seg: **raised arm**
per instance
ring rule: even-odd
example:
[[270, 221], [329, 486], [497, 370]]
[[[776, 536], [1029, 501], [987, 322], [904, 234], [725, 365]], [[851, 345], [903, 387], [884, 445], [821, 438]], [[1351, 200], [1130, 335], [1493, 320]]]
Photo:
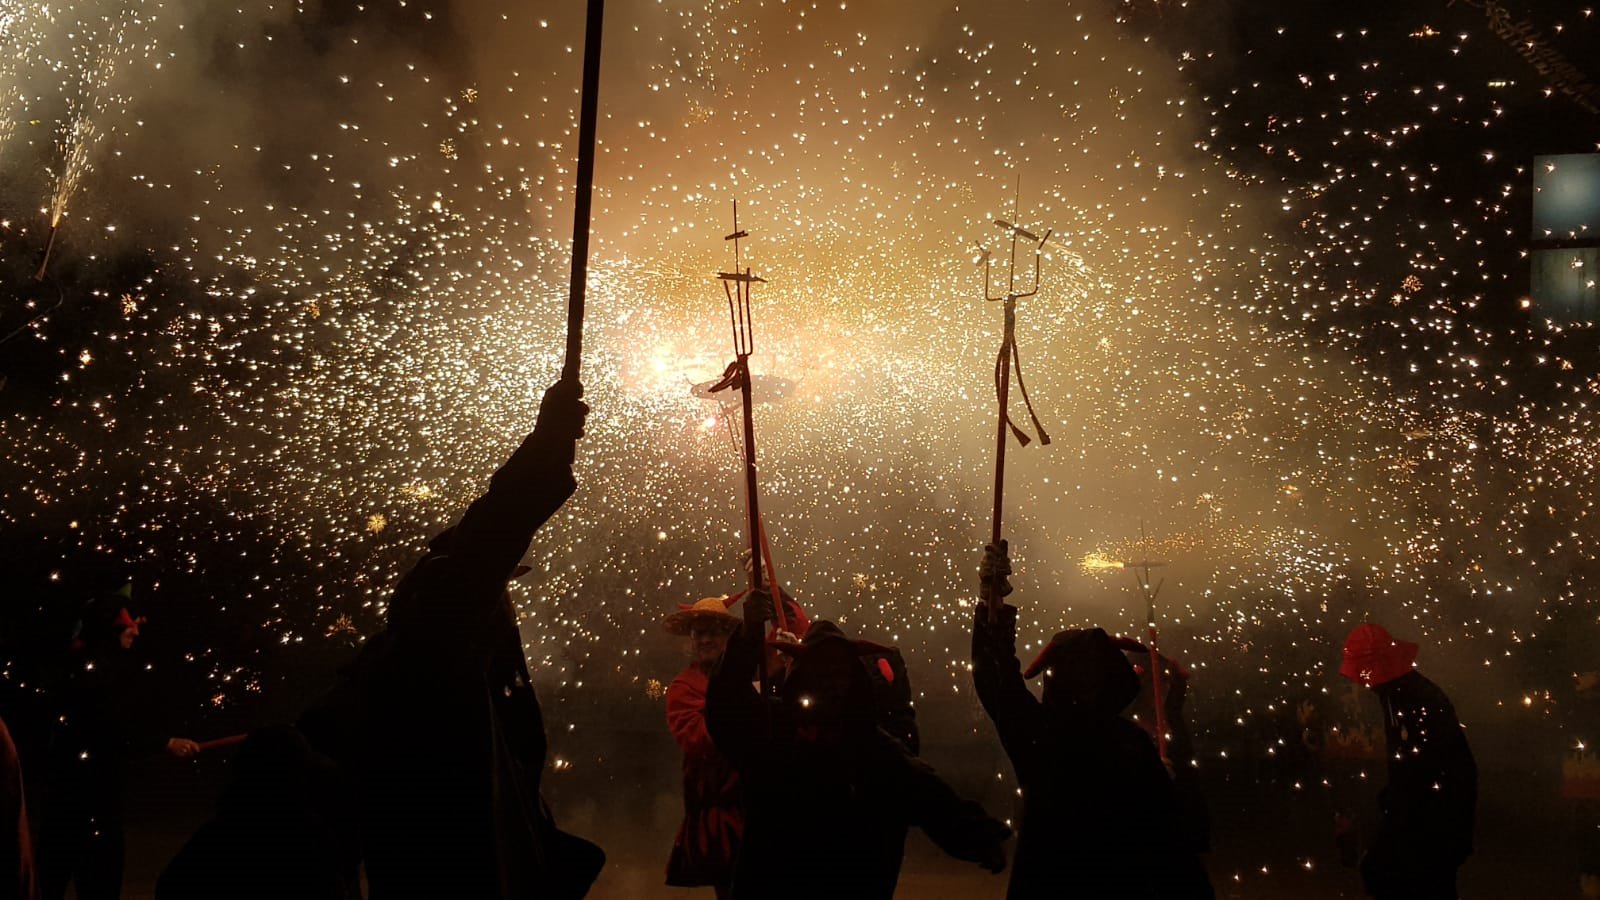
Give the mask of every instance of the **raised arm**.
[[582, 402], [583, 387], [578, 382], [562, 380], [545, 391], [534, 430], [491, 478], [489, 489], [468, 507], [442, 550], [498, 587], [510, 578], [536, 532], [575, 492], [576, 483], [572, 470], [577, 439], [582, 436], [588, 406]]
[[[980, 602], [975, 607], [972, 636], [972, 660], [974, 684], [979, 700], [995, 725], [1002, 743], [1020, 777], [1036, 754], [1035, 748], [1044, 731], [1044, 712], [1039, 702], [1028, 689], [1015, 651], [1017, 608], [1003, 603], [992, 622], [987, 604]], [[979, 580], [985, 595], [1006, 596], [1013, 590], [1007, 581], [1011, 572], [1006, 542], [986, 546]]]
[[753, 685], [763, 658], [765, 623], [770, 616], [771, 600], [764, 592], [755, 591], [744, 599], [745, 623], [731, 638], [722, 660], [710, 677], [706, 698], [705, 715], [707, 729], [718, 750], [741, 772], [755, 762], [766, 741], [765, 701]]
[[535, 429], [491, 478], [488, 490], [470, 505], [458, 523], [430, 541], [428, 553], [398, 585], [391, 607], [389, 625], [422, 647], [443, 643], [481, 650], [487, 637], [506, 615], [503, 590], [537, 530], [562, 506], [576, 489], [572, 469], [576, 439], [581, 436], [588, 407], [581, 401], [582, 387], [576, 382], [561, 381], [545, 392]]
[[987, 608], [981, 605], [976, 608], [973, 625], [972, 656], [974, 686], [980, 702], [994, 723], [1000, 739], [1020, 777], [1034, 755], [1044, 728], [1044, 711], [1038, 699], [1028, 690], [1015, 649], [1017, 609], [1004, 603], [996, 622], [989, 622]]

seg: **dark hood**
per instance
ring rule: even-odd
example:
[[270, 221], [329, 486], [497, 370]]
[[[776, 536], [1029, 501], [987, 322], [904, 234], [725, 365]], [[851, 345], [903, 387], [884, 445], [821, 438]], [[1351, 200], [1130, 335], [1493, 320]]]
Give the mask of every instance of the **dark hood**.
[[872, 728], [875, 721], [872, 688], [869, 678], [860, 660], [862, 649], [831, 621], [818, 621], [809, 628], [803, 640], [803, 652], [796, 655], [792, 669], [782, 688], [783, 698], [797, 726], [818, 728], [823, 738], [837, 738]]
[[1054, 709], [1068, 707], [1118, 715], [1138, 696], [1140, 685], [1135, 670], [1102, 628], [1069, 630], [1058, 633], [1030, 669], [1043, 669], [1044, 677], [1043, 702]]

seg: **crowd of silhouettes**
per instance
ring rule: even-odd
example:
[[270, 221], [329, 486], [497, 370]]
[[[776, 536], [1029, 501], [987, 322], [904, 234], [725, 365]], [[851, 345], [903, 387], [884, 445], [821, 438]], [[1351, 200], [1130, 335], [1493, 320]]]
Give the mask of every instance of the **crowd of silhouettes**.
[[[898, 648], [849, 634], [833, 621], [812, 621], [793, 597], [765, 583], [737, 595], [702, 599], [667, 616], [665, 629], [690, 641], [691, 660], [666, 690], [667, 725], [683, 754], [683, 820], [667, 857], [667, 885], [712, 888], [719, 900], [893, 897], [910, 828], [920, 828], [944, 853], [997, 874], [1010, 867], [1008, 897], [1203, 900], [1215, 896], [1202, 857], [1211, 841], [1183, 711], [1189, 673], [1168, 658], [1096, 627], [1061, 631], [1025, 667], [1017, 655], [1018, 609], [1004, 600], [1011, 592], [1008, 547], [997, 542], [984, 550], [971, 629], [972, 682], [1017, 778], [1021, 806], [1014, 829], [959, 793], [922, 759], [909, 672]], [[575, 492], [574, 454], [588, 412], [579, 383], [562, 379], [545, 393], [534, 428], [455, 524], [436, 536], [393, 591], [384, 625], [294, 723], [259, 727], [234, 750], [230, 781], [214, 812], [168, 864], [155, 889], [158, 900], [228, 897], [330, 900], [580, 898], [605, 866], [600, 847], [560, 829], [540, 790], [547, 753], [545, 727], [508, 589], [534, 536]], [[162, 751], [189, 758], [201, 745], [152, 729], [126, 652], [141, 630], [125, 592], [92, 605], [50, 693], [54, 706], [30, 782], [10, 736], [0, 724], [0, 900], [58, 900], [71, 884], [84, 900], [116, 899], [123, 879], [122, 796], [130, 760]], [[1415, 670], [1417, 647], [1364, 623], [1347, 640], [1340, 673], [1372, 690], [1383, 711], [1388, 767], [1380, 825], [1359, 867], [1367, 890], [1376, 898], [1455, 898], [1456, 871], [1472, 850], [1477, 772], [1461, 726], [1445, 693]], [[1127, 715], [1136, 698], [1164, 712], [1153, 721]]]

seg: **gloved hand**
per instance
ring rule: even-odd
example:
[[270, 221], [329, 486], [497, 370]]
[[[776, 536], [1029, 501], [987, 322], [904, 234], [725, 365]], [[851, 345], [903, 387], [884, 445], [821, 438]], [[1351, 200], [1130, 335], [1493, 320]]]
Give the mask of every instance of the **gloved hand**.
[[759, 633], [764, 623], [775, 618], [775, 609], [771, 595], [764, 588], [751, 590], [747, 593], [743, 601], [743, 607], [744, 617], [747, 629], [754, 628]]
[[1002, 541], [985, 545], [984, 556], [980, 569], [980, 585], [981, 595], [985, 597], [1004, 597], [1010, 594], [1013, 589], [1008, 580], [1012, 572], [1008, 554], [1008, 541]]
[[583, 436], [585, 420], [590, 407], [581, 400], [584, 390], [580, 381], [561, 379], [544, 393], [532, 438], [543, 444], [564, 450], [567, 461], [571, 461], [574, 444], [579, 437]]

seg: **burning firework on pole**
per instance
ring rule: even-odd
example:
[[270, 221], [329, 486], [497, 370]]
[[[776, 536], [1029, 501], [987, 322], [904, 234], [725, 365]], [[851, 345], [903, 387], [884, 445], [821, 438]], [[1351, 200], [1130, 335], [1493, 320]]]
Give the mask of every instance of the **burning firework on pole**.
[[81, 103], [73, 103], [74, 117], [57, 142], [62, 155], [62, 166], [51, 195], [48, 209], [50, 222], [47, 242], [35, 279], [42, 282], [46, 276], [55, 241], [68, 204], [90, 168], [90, 151], [98, 140], [99, 132], [93, 120], [80, 107]]
[[93, 169], [92, 154], [104, 135], [98, 120], [113, 108], [127, 102], [113, 91], [112, 84], [123, 56], [132, 50], [128, 29], [135, 21], [134, 10], [128, 7], [110, 24], [105, 39], [93, 56], [93, 62], [83, 69], [77, 95], [68, 97], [68, 119], [59, 130], [56, 144], [60, 157], [60, 171], [56, 173], [48, 207], [50, 224], [47, 242], [35, 279], [42, 282], [46, 276], [56, 238], [68, 205], [86, 177]]

